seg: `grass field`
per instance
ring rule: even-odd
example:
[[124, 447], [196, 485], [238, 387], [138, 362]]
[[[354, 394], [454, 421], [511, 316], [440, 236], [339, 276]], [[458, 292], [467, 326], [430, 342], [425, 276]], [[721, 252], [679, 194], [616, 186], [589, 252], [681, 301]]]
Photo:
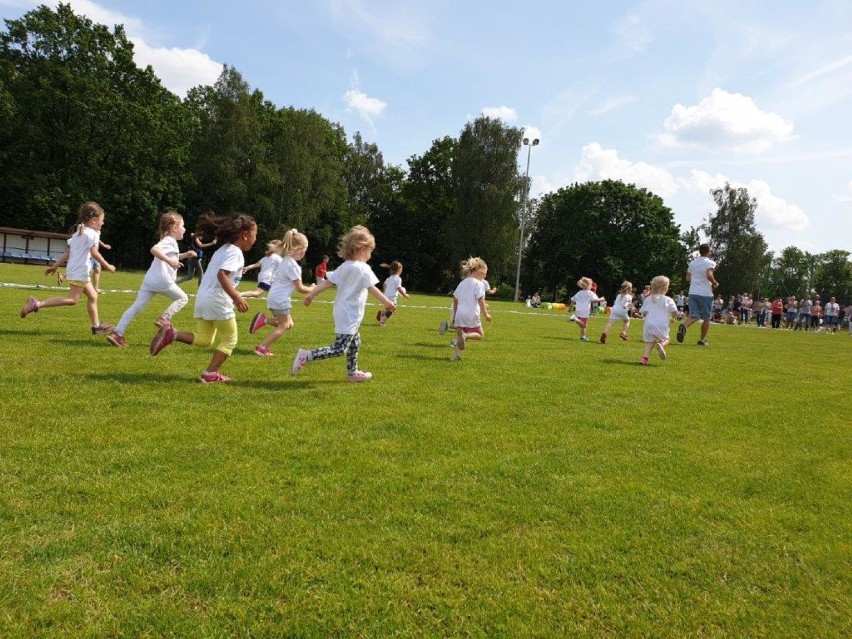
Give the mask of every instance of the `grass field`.
[[[331, 290], [310, 307], [296, 306], [294, 330], [273, 346], [274, 358], [257, 358], [247, 322], [266, 302], [254, 300], [240, 320], [240, 345], [222, 369], [235, 383], [208, 386], [195, 382], [211, 353], [176, 343], [153, 359], [147, 352], [155, 318], [168, 301], [158, 297], [126, 332], [131, 348], [120, 350], [90, 335], [84, 306], [45, 310], [20, 320], [19, 309], [30, 294], [45, 298], [53, 291], [0, 286], [0, 363], [0, 637], [44, 637], [847, 637], [852, 635], [852, 510], [850, 400], [852, 337], [712, 326], [709, 349], [696, 347], [697, 325], [683, 344], [670, 346], [668, 360], [640, 368], [641, 322], [631, 326], [631, 340], [584, 344], [562, 314], [494, 301], [485, 341], [469, 345], [462, 362], [450, 363], [451, 350], [435, 328], [447, 314], [448, 298], [413, 294], [383, 330], [372, 321], [378, 306], [368, 304], [360, 366], [375, 375], [367, 384], [347, 384], [343, 358], [311, 363], [295, 378], [288, 374], [295, 350], [332, 342]], [[38, 267], [0, 265], [0, 282], [51, 285]], [[100, 299], [101, 318], [115, 324], [135, 295], [110, 291]], [[103, 274], [104, 289], [136, 289], [142, 273]], [[177, 327], [192, 327], [191, 304], [175, 320]], [[589, 335], [595, 340], [604, 322], [592, 320]]]

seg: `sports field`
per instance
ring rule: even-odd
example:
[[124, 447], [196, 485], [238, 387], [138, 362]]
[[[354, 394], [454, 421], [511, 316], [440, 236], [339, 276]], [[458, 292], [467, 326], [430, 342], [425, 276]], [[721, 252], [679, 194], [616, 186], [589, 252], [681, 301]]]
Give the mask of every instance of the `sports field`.
[[[581, 343], [566, 314], [492, 300], [485, 341], [468, 345], [461, 362], [450, 362], [449, 335], [439, 337], [435, 328], [446, 316], [450, 298], [412, 294], [382, 330], [373, 319], [378, 306], [368, 303], [360, 365], [375, 376], [369, 383], [348, 384], [343, 358], [310, 363], [294, 378], [289, 371], [296, 349], [332, 342], [331, 291], [294, 310], [295, 329], [273, 346], [276, 357], [257, 358], [247, 323], [266, 301], [253, 301], [241, 319], [240, 345], [222, 370], [234, 383], [205, 385], [195, 382], [211, 353], [176, 343], [154, 358], [147, 353], [155, 318], [168, 302], [157, 297], [129, 328], [127, 350], [90, 335], [84, 307], [44, 309], [21, 320], [19, 310], [29, 295], [54, 296], [39, 267], [0, 265], [0, 363], [0, 637], [664, 637], [835, 638], [852, 636], [852, 463], [852, 337], [712, 326], [706, 350], [696, 346], [697, 324], [666, 359], [640, 368], [641, 321], [631, 327], [630, 342], [596, 343], [604, 320], [590, 322], [591, 343]], [[134, 298], [132, 293], [108, 292], [100, 298], [101, 320], [115, 323]], [[135, 290], [143, 273], [102, 274], [103, 289]], [[192, 328], [192, 303], [174, 319], [178, 328]]]

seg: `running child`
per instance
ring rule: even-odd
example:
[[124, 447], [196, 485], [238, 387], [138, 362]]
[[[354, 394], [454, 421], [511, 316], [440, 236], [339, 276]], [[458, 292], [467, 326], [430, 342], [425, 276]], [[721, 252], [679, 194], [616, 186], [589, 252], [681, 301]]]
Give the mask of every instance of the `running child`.
[[584, 342], [590, 342], [586, 334], [587, 323], [592, 311], [592, 305], [598, 303], [601, 299], [591, 289], [593, 281], [588, 277], [583, 277], [576, 283], [580, 290], [570, 299], [574, 306], [574, 313], [567, 319], [578, 324], [580, 331], [580, 340]]
[[174, 341], [205, 348], [211, 346], [218, 335], [220, 339], [209, 364], [198, 379], [203, 383], [219, 383], [230, 382], [231, 378], [221, 374], [219, 369], [232, 353], [238, 342], [238, 335], [235, 308], [241, 313], [248, 311], [248, 303], [241, 297], [233, 284], [233, 278], [244, 266], [244, 251], [250, 250], [256, 240], [257, 226], [252, 217], [242, 214], [227, 218], [209, 217], [201, 224], [215, 234], [220, 247], [211, 258], [207, 271], [207, 276], [203, 277], [196, 297], [194, 315], [196, 322], [195, 331], [179, 331], [170, 324], [163, 325], [150, 344], [150, 355], [156, 355]]
[[487, 264], [479, 257], [472, 257], [461, 263], [461, 273], [464, 279], [460, 283], [455, 290], [452, 306], [451, 323], [456, 331], [456, 337], [450, 345], [455, 348], [451, 360], [459, 361], [468, 340], [480, 341], [485, 337], [480, 317], [484, 316], [489, 323], [491, 319], [488, 307], [485, 301], [485, 285], [484, 281], [487, 274]]
[[259, 269], [257, 288], [253, 291], [241, 292], [243, 298], [261, 298], [264, 294], [269, 292], [276, 272], [283, 260], [281, 253], [286, 252], [282, 248], [283, 244], [282, 240], [274, 239], [267, 245], [267, 249], [263, 258], [254, 264], [248, 265], [243, 268], [243, 275], [248, 271], [255, 269]]
[[273, 277], [266, 304], [274, 319], [267, 319], [263, 312], [257, 313], [250, 324], [249, 331], [252, 335], [263, 326], [270, 325], [275, 327], [271, 334], [253, 351], [260, 356], [270, 356], [274, 355], [269, 349], [272, 344], [294, 326], [291, 315], [293, 290], [305, 294], [309, 293], [313, 287], [304, 285], [302, 281], [302, 270], [298, 262], [304, 258], [308, 245], [307, 237], [295, 229], [290, 229], [285, 235], [283, 240], [274, 240], [268, 244], [268, 250], [279, 257], [280, 263]]
[[291, 375], [296, 375], [307, 362], [346, 355], [347, 382], [363, 382], [372, 379], [372, 374], [358, 369], [358, 357], [361, 344], [359, 329], [364, 317], [367, 294], [372, 294], [387, 310], [394, 311], [397, 307], [376, 286], [379, 280], [367, 264], [375, 247], [375, 238], [366, 227], [357, 225], [341, 238], [338, 255], [346, 261], [310, 291], [304, 298], [304, 305], [309, 306], [317, 295], [333, 286], [337, 286], [333, 309], [336, 337], [330, 346], [311, 350], [299, 349], [291, 368]]
[[195, 256], [195, 251], [179, 252], [178, 242], [184, 238], [185, 228], [183, 217], [174, 211], [168, 211], [162, 215], [159, 225], [160, 241], [149, 250], [154, 258], [144, 277], [135, 301], [124, 313], [115, 329], [107, 336], [107, 340], [116, 347], [122, 348], [128, 346], [124, 336], [127, 328], [136, 316], [145, 308], [155, 295], [162, 294], [173, 301], [154, 322], [159, 327], [171, 324], [171, 318], [187, 304], [188, 296], [176, 283], [177, 271], [182, 265], [180, 260]]
[[678, 315], [678, 311], [674, 300], [667, 296], [670, 280], [664, 276], [657, 276], [652, 279], [650, 287], [651, 294], [644, 301], [641, 308], [641, 312], [645, 319], [643, 333], [643, 340], [645, 344], [644, 353], [640, 360], [640, 365], [647, 365], [649, 357], [653, 349], [657, 349], [660, 359], [665, 360], [666, 356], [665, 348], [669, 343], [669, 328], [670, 318]]
[[[402, 285], [401, 274], [403, 270], [402, 262], [394, 261], [390, 264], [381, 263], [381, 267], [389, 270], [391, 274], [385, 281], [383, 287], [386, 297], [395, 304], [399, 294], [406, 298], [410, 297], [406, 290]], [[384, 327], [387, 321], [394, 312], [383, 309], [380, 309], [377, 313], [376, 318], [380, 326]]]
[[97, 304], [98, 293], [91, 282], [89, 273], [90, 259], [94, 259], [110, 272], [115, 272], [115, 267], [104, 259], [98, 250], [100, 231], [104, 224], [105, 214], [102, 208], [95, 202], [91, 201], [81, 204], [78, 215], [78, 222], [67, 242], [68, 246], [63, 254], [50, 266], [45, 269], [45, 276], [55, 272], [59, 266], [66, 263], [66, 273], [65, 280], [71, 289], [67, 297], [57, 296], [40, 301], [35, 297], [29, 297], [20, 314], [22, 318], [40, 309], [61, 306], [75, 306], [83, 293], [87, 298], [87, 312], [90, 318], [92, 335], [99, 335], [107, 333], [112, 329], [111, 325], [100, 323]]
[[630, 313], [633, 308], [632, 282], [624, 281], [621, 286], [620, 290], [611, 308], [609, 319], [600, 338], [600, 343], [605, 344], [609, 332], [618, 320], [622, 321], [622, 328], [620, 334], [621, 339], [627, 341], [628, 337], [627, 333], [630, 325]]

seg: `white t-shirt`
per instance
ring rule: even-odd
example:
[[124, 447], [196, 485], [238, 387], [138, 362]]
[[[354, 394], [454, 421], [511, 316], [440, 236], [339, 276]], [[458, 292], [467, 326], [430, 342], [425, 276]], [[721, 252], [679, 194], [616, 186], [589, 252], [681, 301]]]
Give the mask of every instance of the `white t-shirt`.
[[835, 316], [839, 315], [839, 304], [835, 302], [829, 302], [825, 308], [825, 316]]
[[347, 260], [333, 272], [327, 273], [327, 279], [338, 287], [334, 303], [333, 312], [336, 334], [353, 335], [357, 334], [364, 316], [366, 301], [368, 294], [367, 289], [376, 285], [379, 281], [367, 263], [358, 261]]
[[66, 266], [66, 279], [75, 281], [88, 282], [90, 278], [89, 277], [91, 253], [91, 248], [98, 245], [100, 236], [99, 232], [91, 228], [84, 225], [82, 235], [76, 228], [74, 233], [67, 241], [70, 251], [69, 257]]
[[390, 300], [396, 303], [399, 288], [402, 286], [402, 281], [399, 275], [392, 274], [384, 281], [384, 293]]
[[713, 293], [712, 286], [707, 277], [707, 269], [715, 269], [717, 263], [705, 256], [700, 256], [689, 264], [688, 271], [690, 274], [690, 280], [689, 295], [712, 297]]
[[[177, 270], [173, 268], [166, 262], [156, 257], [155, 256], [152, 262], [144, 277], [142, 284], [142, 288], [153, 291], [159, 291], [166, 290], [176, 281]], [[153, 247], [160, 251], [170, 259], [177, 260], [180, 252], [177, 242], [172, 236], [165, 236]]]
[[670, 317], [678, 311], [675, 302], [670, 297], [660, 294], [652, 294], [646, 298], [641, 308], [641, 312], [645, 318], [643, 334], [643, 338], [645, 342], [650, 342], [655, 340], [665, 340], [669, 339], [669, 327]]
[[590, 290], [582, 289], [575, 294], [571, 299], [575, 304], [576, 308], [575, 309], [576, 316], [582, 318], [588, 318], [591, 313], [591, 308], [594, 301], [598, 296]]
[[234, 301], [226, 294], [219, 281], [218, 274], [221, 269], [230, 273], [232, 281], [240, 272], [245, 263], [242, 250], [230, 243], [225, 243], [212, 256], [197, 293], [194, 312], [194, 317], [198, 319], [213, 320], [225, 320], [235, 318]]
[[282, 256], [272, 252], [269, 256], [265, 256], [260, 260], [260, 264], [258, 278], [258, 283], [262, 283], [271, 284], [276, 272], [283, 260]]
[[632, 302], [633, 296], [629, 293], [624, 295], [618, 294], [613, 304], [610, 316], [611, 318], [624, 319], [629, 319], [629, 314], [628, 310]]
[[281, 261], [274, 274], [268, 295], [267, 302], [268, 309], [286, 309], [291, 307], [291, 301], [292, 295], [295, 289], [294, 281], [301, 281], [302, 275], [302, 269], [295, 259], [290, 256], [284, 256]]
[[479, 300], [485, 298], [485, 285], [483, 281], [471, 276], [466, 278], [460, 282], [454, 292], [454, 297], [457, 301], [454, 326], [461, 328], [473, 328], [481, 326]]

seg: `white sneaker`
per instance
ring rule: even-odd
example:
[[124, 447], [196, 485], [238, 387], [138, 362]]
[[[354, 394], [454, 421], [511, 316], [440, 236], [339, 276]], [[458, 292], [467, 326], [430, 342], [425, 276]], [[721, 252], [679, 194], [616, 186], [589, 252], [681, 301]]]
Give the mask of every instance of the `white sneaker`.
[[347, 382], [363, 382], [368, 381], [372, 378], [372, 374], [369, 372], [364, 372], [356, 369], [355, 373], [351, 374], [347, 376]]
[[666, 352], [662, 344], [657, 342], [656, 346], [659, 356], [661, 360], [665, 360], [667, 356]]
[[296, 355], [291, 368], [291, 375], [295, 376], [298, 372], [309, 360], [309, 351], [303, 349], [299, 349]]

